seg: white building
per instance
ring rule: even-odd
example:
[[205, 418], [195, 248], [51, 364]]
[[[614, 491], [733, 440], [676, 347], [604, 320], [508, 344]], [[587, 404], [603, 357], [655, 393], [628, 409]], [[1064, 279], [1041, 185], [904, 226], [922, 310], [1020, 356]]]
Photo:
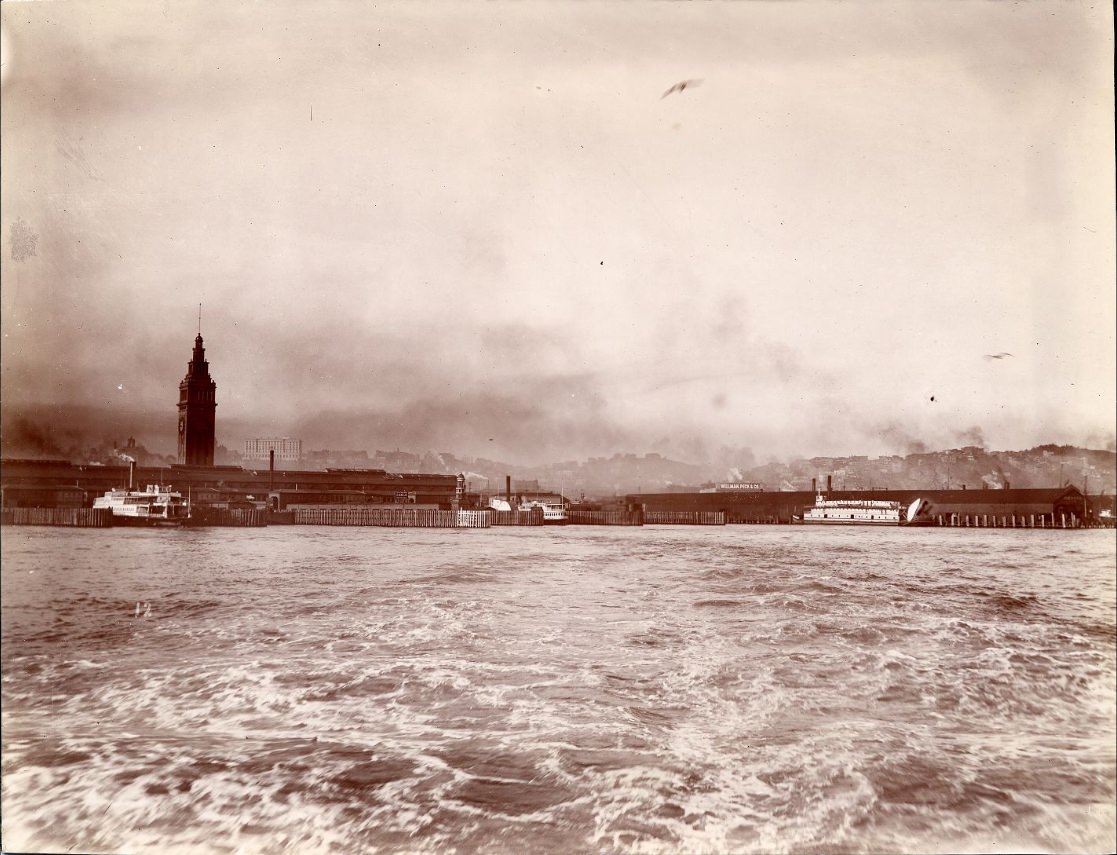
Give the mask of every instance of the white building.
[[301, 460], [302, 443], [301, 439], [284, 438], [257, 438], [244, 440], [243, 461], [256, 460], [268, 461], [270, 457], [270, 452], [274, 451], [276, 463], [297, 463]]

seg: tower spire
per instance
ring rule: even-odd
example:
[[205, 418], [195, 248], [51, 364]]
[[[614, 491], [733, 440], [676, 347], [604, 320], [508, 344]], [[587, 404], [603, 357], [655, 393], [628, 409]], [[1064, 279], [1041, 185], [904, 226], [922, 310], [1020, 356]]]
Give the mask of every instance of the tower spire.
[[179, 462], [189, 465], [212, 466], [214, 461], [215, 431], [216, 384], [210, 375], [201, 333], [201, 304], [199, 304], [198, 325], [198, 334], [195, 340], [191, 360], [188, 364], [186, 374], [179, 386], [178, 420], [179, 432]]

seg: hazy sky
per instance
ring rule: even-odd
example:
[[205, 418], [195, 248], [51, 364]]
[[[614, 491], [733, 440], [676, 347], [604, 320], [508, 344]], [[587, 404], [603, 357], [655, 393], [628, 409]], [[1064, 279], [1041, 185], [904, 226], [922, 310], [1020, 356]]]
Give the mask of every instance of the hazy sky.
[[1111, 6], [1084, 2], [383, 3], [3, 2], [3, 404], [7, 415], [32, 402], [92, 404], [167, 415], [166, 447], [173, 450], [177, 387], [190, 356], [198, 305], [218, 396], [218, 441], [237, 449], [248, 435], [299, 435], [312, 447], [436, 449], [528, 463], [621, 451], [659, 451], [689, 461], [723, 445], [767, 455], [874, 454], [981, 443], [998, 450], [1054, 442], [1113, 447], [1117, 398]]

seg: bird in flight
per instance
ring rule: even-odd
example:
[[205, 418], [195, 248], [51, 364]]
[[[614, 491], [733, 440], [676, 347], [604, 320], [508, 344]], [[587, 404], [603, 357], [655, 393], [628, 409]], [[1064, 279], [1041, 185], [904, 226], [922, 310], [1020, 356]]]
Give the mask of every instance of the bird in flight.
[[1002, 352], [994, 354], [987, 354], [983, 357], [987, 360], [996, 359], [1000, 360], [1009, 357], [1013, 357], [1013, 354], [1006, 352]]
[[702, 80], [700, 79], [688, 79], [675, 84], [662, 94], [661, 100], [674, 92], [681, 92], [688, 87], [695, 87], [701, 84]]

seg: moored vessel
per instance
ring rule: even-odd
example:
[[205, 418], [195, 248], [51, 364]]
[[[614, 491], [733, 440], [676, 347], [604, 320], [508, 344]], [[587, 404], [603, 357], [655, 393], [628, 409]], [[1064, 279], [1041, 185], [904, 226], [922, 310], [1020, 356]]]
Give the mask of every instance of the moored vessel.
[[899, 502], [883, 500], [861, 499], [828, 499], [819, 493], [814, 506], [805, 510], [801, 521], [812, 524], [847, 525], [899, 525], [901, 520], [901, 506]]
[[114, 525], [154, 526], [180, 525], [187, 520], [189, 513], [189, 504], [180, 493], [173, 491], [170, 485], [147, 485], [145, 490], [113, 489], [94, 499], [93, 508], [106, 508], [112, 511]]
[[506, 498], [497, 496], [490, 499], [489, 506], [491, 510], [506, 512], [514, 510], [525, 513], [529, 513], [534, 509], [539, 507], [542, 511], [544, 524], [563, 524], [567, 521], [566, 506], [562, 500], [535, 499], [521, 499], [515, 507]]
[[521, 502], [520, 507], [520, 511], [529, 511], [537, 506], [543, 510], [543, 518], [544, 524], [562, 524], [566, 522], [567, 518], [565, 505], [562, 501], [544, 500], [533, 500]]

